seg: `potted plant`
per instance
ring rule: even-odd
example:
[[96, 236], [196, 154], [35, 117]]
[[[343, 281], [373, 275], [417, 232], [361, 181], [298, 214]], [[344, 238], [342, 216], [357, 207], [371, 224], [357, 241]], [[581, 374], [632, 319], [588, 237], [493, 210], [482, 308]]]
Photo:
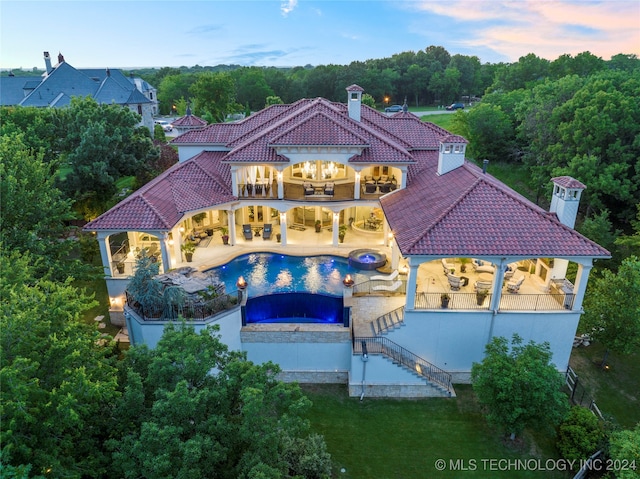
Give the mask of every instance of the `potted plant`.
[[119, 274], [123, 274], [125, 269], [125, 264], [122, 262], [118, 262], [116, 266]]
[[460, 258], [461, 267], [460, 268], [461, 273], [465, 273], [466, 271], [466, 266], [470, 261], [470, 259], [465, 257], [461, 257], [463, 258]]
[[341, 243], [343, 243], [348, 227], [347, 225], [340, 225], [339, 228], [339, 233], [338, 235], [340, 244]]
[[221, 230], [223, 244], [227, 245], [229, 241], [228, 230], [228, 228], [224, 227], [222, 227]]
[[441, 296], [441, 307], [444, 308], [448, 308], [449, 302], [450, 302], [450, 298], [449, 294], [445, 293], [444, 292]]
[[192, 217], [193, 221], [199, 226], [202, 226], [202, 222], [206, 216], [206, 212], [202, 212], [197, 214]]
[[321, 230], [322, 224], [320, 220], [316, 220], [315, 225], [315, 230], [317, 233], [321, 232]]
[[281, 241], [281, 233], [277, 233], [276, 235], [276, 239], [279, 244]]
[[184, 252], [186, 261], [191, 263], [193, 256], [194, 251], [195, 253], [196, 246], [194, 243], [190, 242], [186, 242], [181, 246], [181, 250]]
[[488, 294], [488, 291], [484, 289], [480, 289], [476, 291], [477, 303], [480, 307], [483, 304], [485, 299]]

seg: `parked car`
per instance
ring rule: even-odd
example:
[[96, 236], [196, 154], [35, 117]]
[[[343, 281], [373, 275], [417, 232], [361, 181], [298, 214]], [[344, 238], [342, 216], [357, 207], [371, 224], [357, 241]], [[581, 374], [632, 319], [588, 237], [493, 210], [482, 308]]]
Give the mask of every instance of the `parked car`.
[[392, 105], [390, 106], [385, 108], [385, 112], [399, 112], [403, 110], [403, 107], [400, 105]]
[[460, 109], [464, 109], [464, 104], [462, 103], [454, 103], [446, 107], [446, 110], [451, 111]]
[[165, 132], [171, 132], [173, 128], [173, 125], [168, 122], [164, 120], [155, 120], [155, 124], [161, 125], [162, 127]]

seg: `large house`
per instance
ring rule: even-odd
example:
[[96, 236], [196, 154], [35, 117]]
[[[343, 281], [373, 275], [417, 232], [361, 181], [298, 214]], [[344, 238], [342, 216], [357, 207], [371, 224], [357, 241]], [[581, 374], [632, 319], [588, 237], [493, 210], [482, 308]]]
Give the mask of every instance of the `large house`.
[[153, 116], [158, 113], [157, 90], [140, 78], [124, 75], [120, 69], [77, 69], [66, 62], [62, 54], [58, 54], [58, 63], [53, 66], [49, 52], [44, 52], [45, 71], [41, 77], [26, 77], [16, 76], [12, 73], [5, 77], [0, 77], [0, 105], [7, 106], [54, 107], [64, 107], [69, 105], [72, 97], [90, 97], [103, 104], [115, 104], [124, 106], [142, 116], [141, 124], [149, 128], [153, 134]]
[[[485, 346], [493, 337], [519, 335], [526, 341], [549, 342], [558, 371], [567, 367], [593, 261], [611, 254], [573, 229], [583, 184], [569, 177], [553, 178], [551, 211], [545, 211], [491, 176], [486, 161], [481, 169], [465, 159], [467, 141], [404, 110], [388, 116], [362, 104], [362, 88], [354, 84], [347, 88], [347, 105], [318, 98], [269, 107], [235, 123], [214, 124], [182, 134], [171, 142], [179, 149], [179, 163], [88, 224], [85, 229], [97, 232], [114, 318], [123, 313], [132, 343], [156, 344], [167, 320], [147, 317], [126, 303], [124, 293], [140, 247], [157, 257], [163, 273], [194, 267], [204, 270], [251, 251], [274, 251], [299, 255], [329, 254], [347, 257], [358, 251], [370, 251], [384, 259], [376, 276], [366, 275], [344, 284], [345, 323], [336, 325], [282, 324], [248, 324], [244, 315], [247, 297], [226, 312], [195, 321], [196, 327], [218, 323], [223, 340], [233, 349], [246, 351], [249, 359], [258, 362], [271, 360], [281, 365], [285, 380], [349, 383], [350, 395], [399, 396], [455, 395], [451, 383], [469, 381], [472, 363], [482, 360]], [[192, 262], [187, 262], [180, 245], [198, 242]], [[278, 239], [261, 240], [259, 230], [267, 225]], [[566, 278], [569, 262], [576, 273], [573, 283]], [[228, 244], [217, 238], [218, 231], [228, 237]], [[348, 231], [343, 243], [340, 232]]]

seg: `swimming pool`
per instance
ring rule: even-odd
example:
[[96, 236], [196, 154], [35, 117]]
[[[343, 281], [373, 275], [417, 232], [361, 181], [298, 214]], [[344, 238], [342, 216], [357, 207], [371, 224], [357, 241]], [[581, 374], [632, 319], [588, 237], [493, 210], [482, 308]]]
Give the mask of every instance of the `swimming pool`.
[[235, 291], [237, 279], [241, 276], [247, 281], [247, 291], [249, 298], [277, 293], [296, 292], [318, 293], [342, 296], [343, 286], [342, 281], [347, 274], [354, 276], [363, 272], [351, 266], [346, 258], [330, 255], [306, 256], [295, 256], [264, 252], [260, 252], [239, 256], [228, 263], [209, 270], [217, 280], [225, 285], [227, 291]]
[[235, 291], [238, 278], [242, 276], [247, 283], [246, 291], [248, 298], [245, 314], [247, 323], [268, 322], [297, 322], [338, 323], [343, 322], [343, 309], [342, 298], [344, 286], [342, 282], [346, 275], [350, 273], [354, 277], [363, 273], [349, 264], [347, 258], [329, 255], [307, 256], [293, 256], [274, 253], [261, 252], [239, 256], [228, 263], [208, 270], [215, 276], [217, 281], [224, 284], [227, 291]]

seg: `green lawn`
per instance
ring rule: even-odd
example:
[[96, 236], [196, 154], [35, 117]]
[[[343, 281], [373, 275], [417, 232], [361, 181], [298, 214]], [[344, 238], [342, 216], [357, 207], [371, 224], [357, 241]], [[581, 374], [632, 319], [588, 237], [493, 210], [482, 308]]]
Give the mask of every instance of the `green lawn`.
[[[498, 470], [492, 469], [488, 460], [539, 459], [543, 461], [557, 458], [553, 439], [550, 435], [525, 433], [522, 438], [512, 443], [488, 426], [477, 404], [471, 387], [467, 385], [456, 385], [457, 399], [435, 398], [416, 400], [374, 399], [365, 397], [362, 402], [357, 398], [348, 398], [345, 385], [301, 385], [314, 404], [309, 416], [313, 430], [324, 436], [334, 463], [334, 477], [350, 479], [470, 478], [566, 478], [571, 476], [565, 472]], [[452, 471], [451, 461], [458, 461], [459, 466], [466, 466], [467, 470]], [[442, 472], [436, 469], [437, 459], [444, 459], [446, 467]]]
[[442, 113], [444, 114], [426, 115], [421, 117], [421, 121], [430, 122], [450, 131], [451, 126], [453, 118], [454, 118], [454, 114], [448, 113]]
[[578, 375], [579, 381], [587, 391], [586, 397], [593, 398], [603, 415], [612, 417], [618, 424], [624, 428], [630, 429], [640, 422], [640, 353], [636, 352], [628, 355], [622, 355], [610, 353], [607, 359], [608, 369], [604, 370], [600, 367], [605, 351], [604, 347], [597, 342], [587, 347], [574, 348], [569, 364]]

